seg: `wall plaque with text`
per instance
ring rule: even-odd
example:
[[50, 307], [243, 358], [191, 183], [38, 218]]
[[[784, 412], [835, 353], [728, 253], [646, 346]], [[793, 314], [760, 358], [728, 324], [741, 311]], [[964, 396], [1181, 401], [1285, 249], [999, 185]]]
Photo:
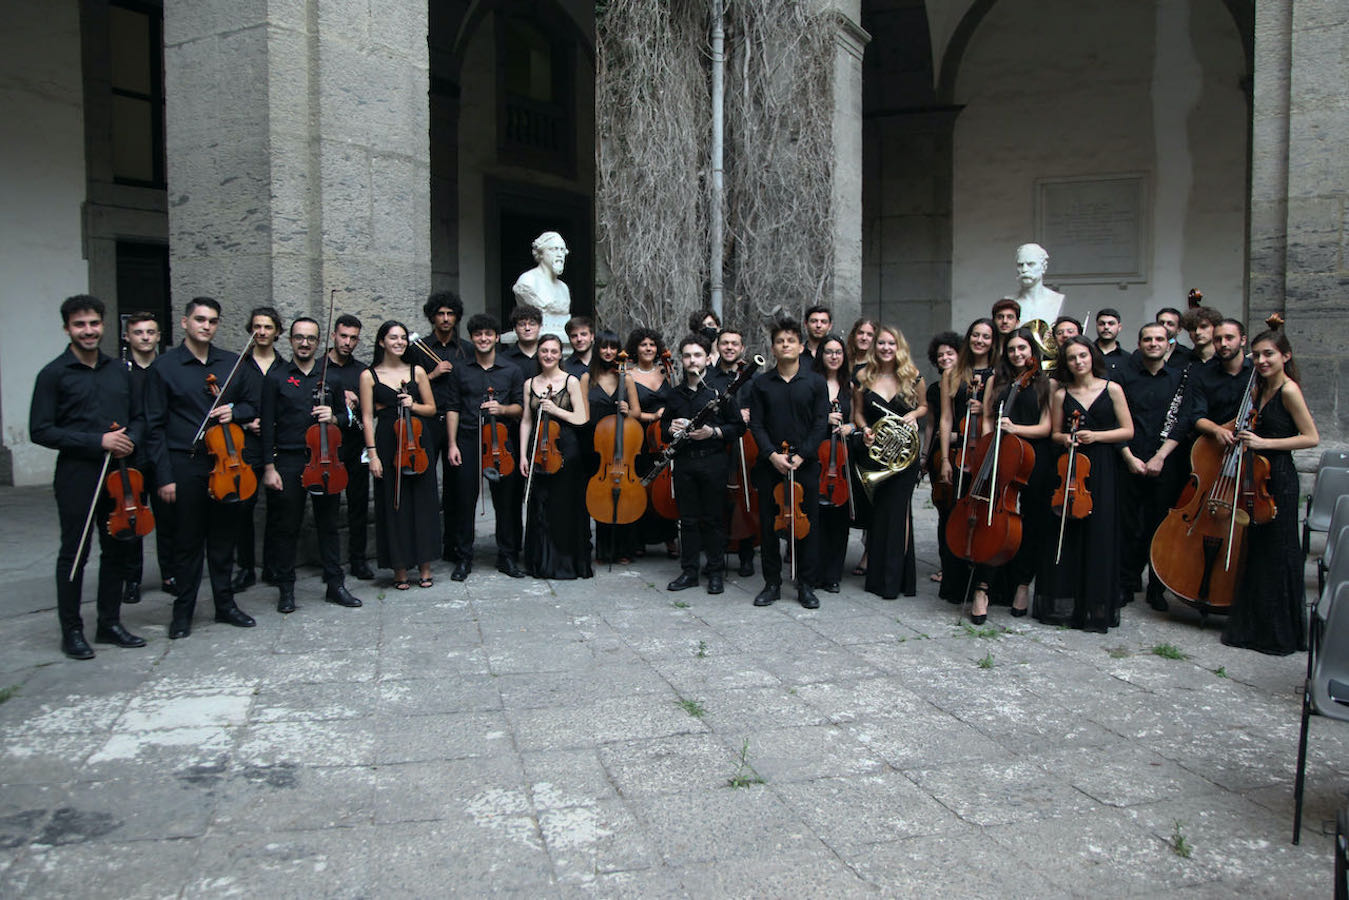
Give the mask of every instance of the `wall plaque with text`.
[[1143, 282], [1148, 281], [1146, 193], [1146, 177], [1140, 174], [1129, 175], [1037, 179], [1036, 184], [1035, 211], [1037, 240], [1050, 253], [1050, 282], [1095, 283]]

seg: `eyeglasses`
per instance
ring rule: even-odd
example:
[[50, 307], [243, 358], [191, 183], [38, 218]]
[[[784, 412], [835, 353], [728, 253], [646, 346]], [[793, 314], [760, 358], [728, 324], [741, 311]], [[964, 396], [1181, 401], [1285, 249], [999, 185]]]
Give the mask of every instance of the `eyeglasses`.
[[290, 340], [294, 343], [301, 344], [316, 344], [319, 340], [318, 336], [291, 336]]

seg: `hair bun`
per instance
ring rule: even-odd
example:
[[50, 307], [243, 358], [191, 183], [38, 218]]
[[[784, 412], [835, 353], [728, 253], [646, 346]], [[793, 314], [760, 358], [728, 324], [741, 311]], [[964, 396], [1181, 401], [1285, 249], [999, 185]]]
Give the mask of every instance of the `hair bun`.
[[1265, 321], [1266, 326], [1271, 330], [1281, 330], [1286, 323], [1283, 317], [1280, 313], [1276, 312], [1270, 315]]
[[1198, 289], [1192, 289], [1188, 292], [1187, 301], [1189, 308], [1196, 308], [1201, 306], [1204, 296], [1203, 292]]

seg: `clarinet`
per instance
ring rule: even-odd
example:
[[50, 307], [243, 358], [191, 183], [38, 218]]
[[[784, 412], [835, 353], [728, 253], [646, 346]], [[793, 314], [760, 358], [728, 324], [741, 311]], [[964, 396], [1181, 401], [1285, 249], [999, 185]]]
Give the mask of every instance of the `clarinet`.
[[1181, 380], [1168, 408], [1160, 435], [1160, 440], [1164, 443], [1169, 437], [1178, 421], [1178, 415], [1180, 407], [1183, 400], [1192, 365], [1186, 365]]
[[649, 485], [663, 469], [670, 465], [682, 444], [689, 439], [689, 435], [706, 423], [737, 390], [745, 383], [765, 364], [764, 357], [756, 355], [748, 362], [744, 360], [739, 361], [737, 375], [724, 391], [696, 413], [687, 426], [679, 435], [675, 436], [656, 459], [655, 466], [640, 480], [643, 485]]

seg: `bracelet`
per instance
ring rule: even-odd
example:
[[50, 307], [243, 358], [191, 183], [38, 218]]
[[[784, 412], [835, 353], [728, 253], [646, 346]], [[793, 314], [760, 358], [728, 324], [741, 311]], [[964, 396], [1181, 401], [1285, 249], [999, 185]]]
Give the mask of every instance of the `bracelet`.
[[370, 445], [365, 448], [368, 451], [374, 450], [377, 448], [373, 445]]

